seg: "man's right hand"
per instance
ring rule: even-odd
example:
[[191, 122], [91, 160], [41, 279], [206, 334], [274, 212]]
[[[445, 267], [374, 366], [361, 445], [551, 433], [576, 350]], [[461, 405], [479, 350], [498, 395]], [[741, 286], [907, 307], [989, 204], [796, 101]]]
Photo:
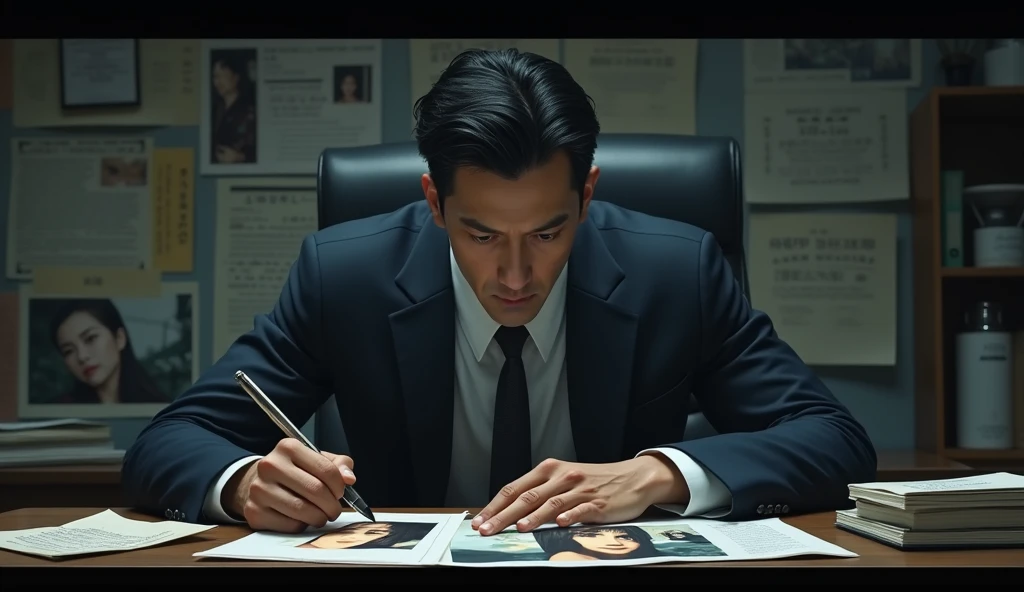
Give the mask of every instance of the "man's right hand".
[[345, 486], [355, 484], [356, 478], [352, 471], [354, 464], [350, 457], [325, 452], [318, 454], [291, 437], [281, 440], [270, 454], [255, 462], [232, 478], [224, 489], [222, 496], [225, 506], [232, 514], [242, 517], [252, 529], [298, 534], [309, 526], [320, 527], [338, 518], [342, 510], [342, 498]]

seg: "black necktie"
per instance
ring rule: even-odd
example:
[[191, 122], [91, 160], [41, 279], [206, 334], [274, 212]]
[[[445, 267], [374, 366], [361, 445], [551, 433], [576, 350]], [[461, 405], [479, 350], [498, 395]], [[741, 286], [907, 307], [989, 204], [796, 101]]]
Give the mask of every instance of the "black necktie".
[[522, 350], [529, 333], [525, 326], [503, 327], [497, 330], [495, 337], [506, 359], [500, 374], [496, 394], [492, 441], [490, 476], [490, 494], [492, 499], [503, 487], [532, 470], [530, 410], [525, 370], [522, 359]]

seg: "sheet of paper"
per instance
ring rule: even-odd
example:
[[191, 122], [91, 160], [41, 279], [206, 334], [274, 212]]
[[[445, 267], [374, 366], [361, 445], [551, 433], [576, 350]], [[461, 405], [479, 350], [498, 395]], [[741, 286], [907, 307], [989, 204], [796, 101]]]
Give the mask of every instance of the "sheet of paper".
[[206, 175], [255, 175], [280, 174], [315, 175], [321, 152], [326, 148], [376, 144], [382, 141], [381, 41], [377, 39], [340, 40], [314, 39], [224, 40], [204, 40], [202, 65], [203, 97], [200, 132], [200, 173]]
[[966, 493], [989, 492], [1001, 490], [1013, 490], [1024, 491], [1024, 476], [1005, 472], [998, 472], [982, 475], [944, 479], [897, 482], [878, 482], [850, 484], [851, 493], [866, 491], [881, 491], [903, 496], [926, 496], [931, 494], [954, 493]]
[[438, 564], [443, 551], [458, 525], [464, 520], [466, 513], [446, 514], [376, 513], [377, 522], [370, 522], [354, 512], [345, 512], [339, 519], [320, 529], [311, 529], [297, 535], [258, 532], [207, 551], [195, 553], [195, 557], [207, 557], [272, 561], [363, 564]]
[[744, 41], [745, 90], [818, 90], [829, 89], [848, 90], [865, 87], [904, 88], [921, 86], [922, 43], [920, 39], [749, 39]]
[[32, 284], [22, 284], [19, 305], [20, 312], [18, 392], [20, 418], [103, 418], [126, 417], [150, 418], [198, 379], [199, 290], [196, 282], [164, 282], [158, 297], [121, 296], [96, 290], [73, 294], [39, 294]]
[[66, 296], [100, 298], [112, 296], [147, 298], [159, 298], [163, 290], [160, 271], [152, 269], [70, 267], [37, 267], [34, 271], [33, 288], [35, 295], [44, 294], [52, 296]]
[[745, 140], [744, 188], [749, 203], [801, 204], [905, 200], [909, 198], [908, 126], [905, 92], [896, 90], [877, 91], [774, 93], [747, 94], [745, 101]]
[[[19, 296], [16, 291], [0, 292], [0, 324], [4, 329], [0, 334], [0, 422], [17, 420], [17, 411], [18, 361], [19, 357], [18, 352], [19, 343], [18, 339], [19, 321]], [[0, 430], [4, 429], [0, 424]]]
[[199, 55], [199, 41], [191, 39], [140, 39], [139, 56], [141, 95], [141, 104], [137, 107], [103, 108], [65, 111], [61, 108], [59, 45], [58, 39], [16, 39], [14, 43], [13, 77], [14, 81], [13, 118], [15, 127], [120, 126], [193, 126], [199, 122], [199, 104], [196, 61]]
[[0, 39], [0, 110], [4, 110], [11, 109], [13, 101], [13, 90], [12, 86], [13, 78], [13, 43], [11, 39]]
[[144, 137], [100, 136], [96, 137], [58, 137], [12, 138], [12, 173], [7, 235], [7, 276], [12, 279], [30, 279], [35, 266], [152, 268], [151, 182], [152, 140]]
[[195, 234], [194, 221], [195, 150], [191, 148], [159, 148], [154, 151], [154, 178], [152, 191], [154, 268], [163, 272], [180, 273], [189, 273], [193, 271]]
[[895, 214], [856, 213], [849, 214], [753, 213], [749, 217], [749, 273], [752, 306], [769, 315], [780, 337], [787, 342], [806, 363], [813, 365], [891, 366], [896, 363], [897, 250], [897, 219]]
[[595, 102], [602, 133], [647, 133], [696, 134], [695, 115], [698, 41], [694, 39], [565, 39], [564, 64], [571, 74]]
[[229, 178], [217, 180], [217, 228], [215, 237], [213, 360], [220, 358], [237, 338], [252, 329], [255, 316], [269, 313], [277, 302], [291, 267], [298, 255], [302, 240], [317, 229], [316, 178]]
[[485, 49], [489, 50], [515, 48], [523, 52], [534, 53], [560, 62], [560, 46], [558, 39], [538, 39], [409, 39], [410, 56], [411, 96], [413, 102], [426, 94], [439, 77], [442, 72], [459, 53], [469, 49]]
[[601, 563], [611, 565], [638, 565], [672, 562], [700, 562], [775, 559], [805, 555], [819, 555], [839, 557], [858, 557], [855, 553], [822, 540], [774, 518], [735, 523], [700, 519], [684, 519], [635, 522], [611, 525], [578, 525], [566, 528], [545, 526], [528, 533], [519, 533], [513, 529], [494, 535], [483, 537], [473, 530], [468, 521], [459, 525], [443, 564], [473, 567], [592, 567]]
[[12, 551], [51, 558], [100, 553], [121, 552], [155, 546], [198, 534], [214, 528], [214, 525], [202, 525], [173, 521], [146, 522], [128, 519], [111, 510], [106, 510], [94, 515], [59, 526], [7, 531], [0, 531], [0, 547]]

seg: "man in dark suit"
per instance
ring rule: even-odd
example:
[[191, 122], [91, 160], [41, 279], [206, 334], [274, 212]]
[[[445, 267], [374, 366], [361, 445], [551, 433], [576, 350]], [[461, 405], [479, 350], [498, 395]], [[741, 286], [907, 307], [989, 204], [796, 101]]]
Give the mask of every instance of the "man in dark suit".
[[[774, 331], [769, 318], [749, 307], [713, 235], [697, 228], [592, 200], [600, 171], [591, 165], [600, 128], [590, 99], [560, 64], [527, 53], [473, 51], [460, 55], [416, 106], [418, 143], [430, 171], [421, 178], [425, 200], [390, 213], [330, 227], [305, 238], [278, 302], [196, 384], [157, 416], [127, 453], [122, 476], [131, 500], [140, 508], [188, 521], [245, 521], [254, 528], [292, 532], [336, 518], [344, 486], [354, 484], [357, 458], [360, 494], [373, 507], [485, 507], [472, 523], [484, 536], [514, 525], [524, 532], [542, 523], [613, 522], [631, 520], [653, 505], [684, 515], [742, 519], [834, 509], [847, 504], [847, 483], [874, 480], [876, 455], [864, 430]], [[283, 435], [232, 380], [236, 370], [245, 370], [295, 423], [303, 423], [334, 393], [350, 447], [346, 455], [314, 454]], [[720, 436], [683, 441], [691, 391]]]

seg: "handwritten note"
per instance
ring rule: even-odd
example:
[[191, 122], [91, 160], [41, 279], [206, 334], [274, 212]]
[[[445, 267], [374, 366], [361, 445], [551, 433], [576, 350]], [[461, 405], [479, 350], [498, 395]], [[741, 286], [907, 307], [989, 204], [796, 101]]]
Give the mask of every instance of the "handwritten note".
[[194, 249], [194, 210], [195, 150], [191, 148], [161, 148], [154, 151], [154, 177], [152, 192], [154, 267], [164, 272], [188, 273], [193, 271]]
[[109, 509], [95, 515], [59, 526], [0, 532], [0, 547], [8, 550], [51, 558], [88, 554], [134, 550], [149, 547], [201, 533], [214, 527], [214, 525], [202, 525], [170, 521], [152, 522], [138, 521], [125, 518]]

